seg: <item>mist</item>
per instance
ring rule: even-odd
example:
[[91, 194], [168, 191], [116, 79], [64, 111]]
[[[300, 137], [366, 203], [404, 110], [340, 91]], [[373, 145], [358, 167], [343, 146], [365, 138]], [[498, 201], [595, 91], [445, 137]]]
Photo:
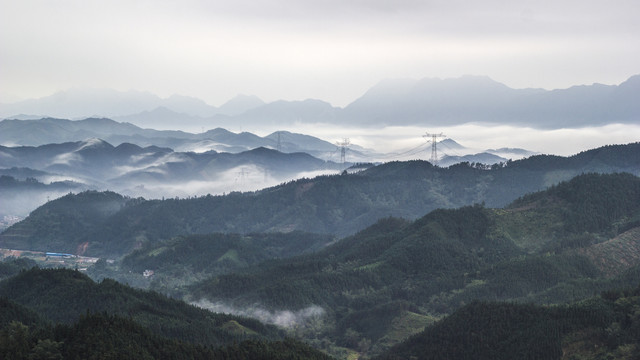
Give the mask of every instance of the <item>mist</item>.
[[286, 329], [290, 329], [300, 327], [320, 317], [324, 316], [326, 312], [322, 307], [314, 305], [298, 310], [284, 310], [270, 311], [265, 309], [259, 305], [244, 308], [240, 308], [221, 302], [213, 302], [202, 299], [191, 304], [217, 313], [223, 313], [253, 318], [257, 319], [264, 323], [278, 326]]
[[205, 180], [194, 180], [170, 182], [150, 182], [140, 183], [132, 182], [121, 186], [116, 190], [124, 195], [135, 197], [143, 197], [147, 199], [159, 199], [165, 197], [176, 197], [183, 198], [209, 195], [223, 195], [232, 192], [251, 192], [279, 185], [286, 182], [302, 178], [311, 178], [322, 175], [336, 175], [338, 171], [330, 169], [296, 173], [289, 176], [278, 176], [261, 167], [254, 165], [242, 165], [220, 173], [216, 177]]
[[23, 190], [13, 190], [9, 191], [0, 191], [0, 231], [12, 224], [16, 221], [26, 217], [35, 209], [43, 205], [49, 201], [54, 200], [69, 193], [69, 191], [45, 191]]

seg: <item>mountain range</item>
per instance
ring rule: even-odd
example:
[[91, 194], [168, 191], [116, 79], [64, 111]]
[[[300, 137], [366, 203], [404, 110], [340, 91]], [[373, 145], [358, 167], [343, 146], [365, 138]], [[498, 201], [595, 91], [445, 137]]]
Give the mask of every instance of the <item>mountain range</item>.
[[33, 120], [6, 120], [0, 121], [0, 143], [9, 146], [36, 146], [59, 143], [81, 141], [90, 138], [99, 138], [116, 145], [126, 142], [145, 147], [153, 145], [163, 147], [169, 147], [178, 151], [187, 151], [202, 152], [210, 150], [230, 152], [239, 152], [261, 147], [278, 148], [278, 135], [280, 139], [280, 150], [284, 152], [298, 152], [303, 151], [311, 154], [319, 152], [335, 151], [336, 145], [327, 142], [314, 137], [282, 131], [275, 132], [265, 137], [260, 137], [249, 132], [234, 133], [221, 128], [210, 129], [202, 133], [191, 133], [180, 131], [144, 129], [126, 122], [120, 122], [105, 118], [89, 118], [81, 120], [72, 120], [49, 118]]
[[266, 103], [253, 96], [240, 96], [217, 108], [198, 99], [175, 95], [164, 100], [150, 93], [128, 91], [73, 89], [42, 98], [0, 105], [0, 116], [4, 118], [40, 118], [46, 116], [66, 118], [111, 117], [145, 127], [164, 128], [182, 128], [190, 130], [237, 126], [252, 127], [277, 124], [283, 126], [298, 123], [322, 123], [379, 127], [393, 125], [448, 126], [472, 122], [515, 125], [549, 129], [595, 126], [613, 123], [635, 123], [640, 113], [640, 106], [636, 96], [640, 90], [640, 75], [635, 75], [618, 85], [593, 84], [554, 90], [532, 89], [513, 89], [483, 76], [467, 76], [449, 79], [426, 78], [421, 80], [403, 79], [381, 81], [360, 97], [342, 109], [320, 100], [288, 101], [282, 100]]
[[[24, 216], [48, 199], [56, 198], [70, 191], [97, 190], [111, 189], [130, 196], [152, 198], [214, 194], [235, 191], [250, 191], [270, 186], [299, 177], [307, 177], [341, 171], [357, 162], [370, 163], [379, 158], [389, 160], [398, 154], [380, 154], [353, 144], [348, 148], [346, 164], [339, 163], [340, 146], [312, 136], [284, 131], [277, 131], [263, 137], [247, 132], [236, 133], [220, 128], [197, 134], [179, 131], [143, 129], [131, 124], [103, 118], [72, 120], [46, 118], [37, 120], [0, 120], [0, 143], [8, 144], [0, 147], [0, 173], [8, 177], [0, 191], [0, 199], [4, 205], [0, 210], [0, 224], [11, 223], [14, 216]], [[536, 154], [523, 149], [492, 149], [476, 154], [451, 139], [445, 139], [438, 144], [441, 153], [467, 154], [446, 156], [440, 159], [440, 166], [449, 166], [459, 162], [480, 163], [489, 165]], [[410, 158], [424, 153], [427, 143], [399, 157]]]
[[[179, 152], [193, 152], [200, 153], [210, 151], [236, 153], [247, 151], [260, 147], [275, 149], [285, 153], [304, 152], [321, 159], [329, 161], [339, 161], [339, 145], [312, 136], [280, 130], [263, 137], [247, 132], [235, 133], [222, 128], [217, 128], [198, 133], [192, 133], [180, 131], [144, 129], [126, 122], [120, 122], [104, 118], [90, 118], [82, 120], [72, 120], [49, 118], [33, 120], [0, 120], [0, 144], [7, 146], [37, 146], [70, 142], [84, 141], [90, 138], [98, 138], [117, 146], [124, 143], [129, 143], [144, 147], [155, 146], [169, 148]], [[489, 149], [477, 154], [451, 139], [446, 139], [438, 143], [441, 154], [445, 154], [440, 160], [440, 166], [447, 166], [464, 161], [488, 164], [493, 164], [536, 154], [536, 152], [523, 149]], [[350, 162], [368, 162], [418, 156], [429, 146], [426, 144], [407, 152], [384, 154], [351, 143], [347, 150], [347, 157]]]
[[[200, 153], [174, 151], [169, 148], [154, 146], [141, 147], [130, 143], [122, 143], [116, 147], [96, 137], [83, 141], [37, 146], [8, 147], [0, 146], [0, 167], [5, 175], [20, 181], [30, 179], [32, 186], [36, 180], [46, 185], [52, 182], [71, 182], [84, 189], [114, 189], [129, 195], [156, 198], [166, 196], [189, 196], [213, 193], [254, 190], [297, 178], [302, 174], [337, 172], [343, 169], [343, 164], [321, 160], [303, 152], [284, 153], [263, 147], [259, 147], [236, 153], [208, 151]], [[228, 142], [238, 141], [244, 143], [270, 143], [270, 139], [260, 138], [251, 134], [233, 134], [220, 129], [211, 131], [211, 135]], [[4, 208], [6, 215], [18, 215]], [[13, 197], [17, 196], [17, 188], [13, 188]], [[47, 187], [40, 187], [45, 192]], [[5, 185], [11, 185], [8, 180]]]
[[[98, 138], [117, 146], [123, 143], [131, 143], [142, 147], [155, 146], [171, 148], [176, 151], [200, 153], [210, 151], [236, 153], [263, 147], [274, 149], [285, 153], [302, 152], [327, 160], [338, 160], [337, 145], [312, 136], [284, 131], [277, 131], [263, 137], [247, 132], [235, 133], [222, 128], [216, 128], [196, 133], [172, 130], [144, 129], [126, 122], [120, 122], [105, 118], [89, 118], [81, 120], [73, 120], [49, 118], [31, 120], [0, 120], [0, 144], [7, 146], [32, 146], [83, 141], [90, 138]], [[348, 151], [351, 159], [367, 159], [376, 154], [353, 143]]]

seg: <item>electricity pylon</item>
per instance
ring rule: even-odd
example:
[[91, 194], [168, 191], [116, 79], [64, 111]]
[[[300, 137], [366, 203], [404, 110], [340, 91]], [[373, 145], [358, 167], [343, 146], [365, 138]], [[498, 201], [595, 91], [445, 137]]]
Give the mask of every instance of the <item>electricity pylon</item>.
[[[430, 161], [432, 165], [437, 166], [438, 161], [437, 148], [437, 140], [438, 136], [443, 138], [447, 136], [442, 133], [437, 134], [435, 133], [431, 133], [427, 132], [423, 137], [423, 138], [427, 139], [427, 141], [431, 141], [432, 145], [431, 147], [432, 149], [431, 159]], [[432, 140], [428, 140], [429, 136]]]
[[338, 142], [336, 142], [336, 145], [340, 147], [341, 153], [341, 160], [340, 160], [343, 165], [345, 164], [346, 156], [346, 152], [347, 148], [350, 144], [350, 139], [348, 138], [343, 138], [343, 140]]

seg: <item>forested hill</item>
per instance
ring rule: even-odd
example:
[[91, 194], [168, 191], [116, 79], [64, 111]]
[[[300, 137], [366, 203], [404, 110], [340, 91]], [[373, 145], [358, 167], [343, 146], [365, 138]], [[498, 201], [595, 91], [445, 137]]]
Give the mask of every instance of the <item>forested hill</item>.
[[[327, 327], [325, 336], [334, 340], [337, 345], [374, 353], [428, 324], [433, 317], [447, 314], [476, 299], [556, 304], [583, 299], [606, 289], [636, 285], [640, 280], [640, 257], [625, 255], [640, 247], [640, 178], [629, 174], [585, 174], [542, 192], [524, 197], [506, 209], [488, 209], [479, 205], [436, 210], [413, 222], [389, 217], [352, 236], [343, 239], [317, 253], [265, 263], [232, 274], [217, 276], [189, 288], [192, 300], [226, 304], [241, 309], [250, 308], [257, 304], [268, 309], [303, 309], [313, 305], [326, 308], [333, 327]], [[600, 266], [602, 258], [621, 266], [611, 271]]]
[[87, 191], [75, 195], [70, 193], [35, 210], [31, 213], [26, 222], [20, 223], [9, 232], [9, 236], [1, 235], [0, 247], [16, 249], [48, 251], [61, 251], [80, 255], [84, 254], [82, 243], [75, 240], [79, 237], [73, 234], [83, 234], [87, 229], [100, 227], [105, 221], [118, 212], [127, 204], [137, 200], [129, 199], [110, 191], [103, 192]]
[[0, 359], [92, 359], [161, 360], [168, 359], [179, 360], [208, 359], [225, 360], [248, 359], [274, 360], [289, 359], [330, 360], [329, 356], [301, 342], [291, 339], [280, 341], [247, 340], [215, 348], [202, 346], [157, 335], [129, 318], [101, 313], [82, 316], [78, 321], [72, 324], [61, 324], [54, 327], [48, 326], [28, 326], [17, 320], [13, 321], [6, 326], [0, 327]]
[[135, 290], [110, 280], [97, 284], [79, 272], [70, 270], [41, 270], [34, 267], [0, 283], [0, 358], [5, 359], [230, 359], [329, 359], [329, 357], [301, 342], [289, 339], [282, 339], [282, 331], [254, 320], [232, 316], [212, 313], [154, 293]]
[[33, 212], [26, 220], [13, 226], [0, 235], [0, 246], [33, 250], [75, 252], [82, 243], [87, 255], [116, 257], [126, 254], [141, 244], [187, 234], [222, 232], [250, 233], [255, 232], [285, 232], [297, 230], [341, 236], [352, 234], [387, 216], [415, 219], [437, 208], [451, 208], [478, 203], [491, 207], [501, 207], [521, 196], [547, 187], [585, 172], [627, 172], [640, 175], [640, 142], [626, 145], [608, 146], [584, 152], [568, 158], [553, 156], [537, 156], [489, 168], [463, 163], [446, 168], [435, 167], [423, 161], [393, 162], [373, 167], [358, 173], [302, 179], [252, 193], [232, 193], [225, 196], [207, 196], [196, 198], [143, 201], [139, 199], [127, 199], [126, 205], [116, 212], [105, 216], [98, 214], [98, 219], [90, 218], [94, 212], [79, 214], [69, 203], [90, 208], [98, 195], [89, 194], [70, 195], [49, 203]]
[[108, 279], [97, 283], [78, 271], [62, 269], [33, 269], [22, 272], [11, 278], [0, 282], [0, 296], [26, 307], [50, 322], [72, 324], [88, 313], [104, 313], [130, 318], [158, 335], [202, 345], [219, 346], [246, 339], [279, 339], [283, 335], [278, 329], [251, 319], [213, 313], [161, 295], [156, 293], [134, 289]]

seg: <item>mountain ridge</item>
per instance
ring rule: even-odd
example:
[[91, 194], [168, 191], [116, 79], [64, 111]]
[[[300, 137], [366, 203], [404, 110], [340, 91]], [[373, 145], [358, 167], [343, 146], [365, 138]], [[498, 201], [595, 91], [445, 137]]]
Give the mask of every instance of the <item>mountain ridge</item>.
[[[279, 123], [331, 123], [374, 126], [397, 125], [454, 125], [472, 122], [481, 122], [512, 125], [523, 125], [545, 129], [570, 128], [603, 125], [613, 122], [622, 123], [634, 123], [640, 113], [640, 107], [635, 97], [640, 88], [639, 75], [634, 75], [618, 85], [578, 85], [563, 89], [546, 90], [540, 89], [514, 89], [484, 76], [467, 75], [457, 78], [439, 79], [435, 78], [384, 80], [375, 85], [343, 109], [319, 100], [287, 101], [281, 100], [265, 103], [255, 97], [237, 97], [222, 105], [226, 114], [198, 99], [178, 96], [162, 99], [149, 93], [139, 92], [119, 92], [111, 90], [88, 90], [83, 94], [81, 90], [62, 92], [40, 99], [32, 99], [12, 104], [0, 104], [0, 116], [6, 118], [16, 114], [41, 114], [49, 116], [73, 118], [93, 116], [131, 116], [163, 106], [175, 112], [201, 118], [199, 124], [206, 118], [220, 126], [226, 126], [239, 123], [245, 126]], [[61, 110], [65, 102], [74, 105], [67, 111]], [[92, 96], [100, 100], [90, 101]]]

